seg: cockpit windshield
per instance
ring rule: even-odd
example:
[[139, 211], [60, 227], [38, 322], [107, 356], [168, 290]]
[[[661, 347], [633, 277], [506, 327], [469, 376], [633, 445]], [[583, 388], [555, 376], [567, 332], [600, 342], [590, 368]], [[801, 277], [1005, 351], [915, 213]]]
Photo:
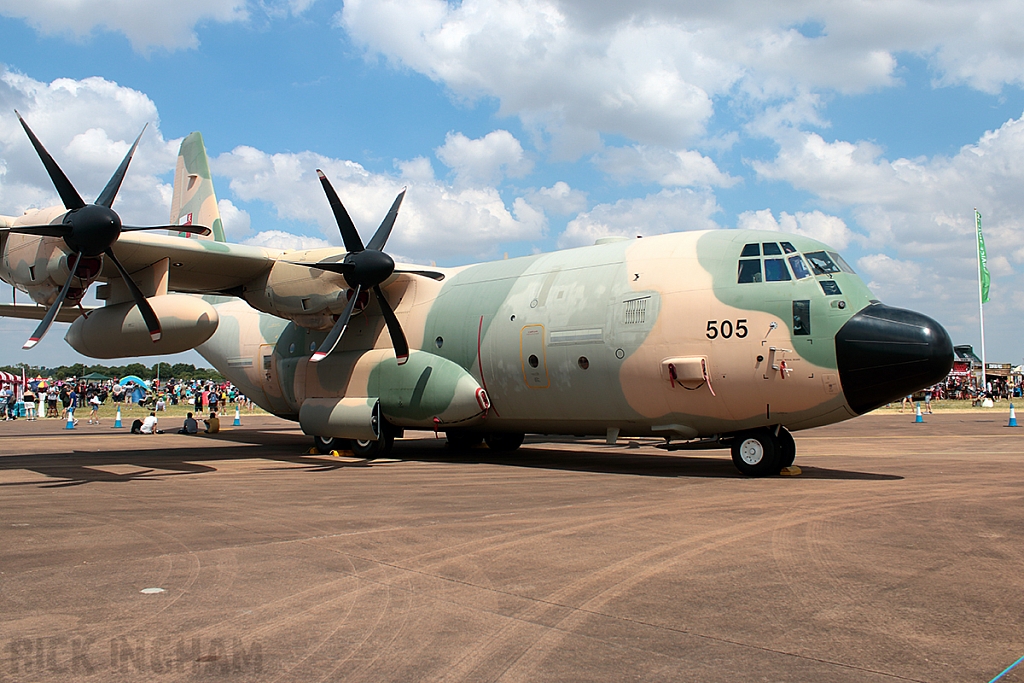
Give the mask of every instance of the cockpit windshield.
[[838, 273], [842, 271], [832, 259], [823, 251], [814, 252], [806, 253], [805, 256], [810, 264], [815, 275], [824, 275]]
[[838, 253], [831, 251], [826, 253], [828, 253], [832, 258], [839, 266], [843, 272], [846, 272], [851, 274], [855, 274], [855, 272], [852, 268]]
[[839, 254], [833, 251], [815, 251], [802, 254], [789, 242], [746, 243], [741, 252], [737, 272], [737, 283], [783, 282], [808, 278], [814, 275], [827, 275], [831, 279], [832, 275], [842, 272], [854, 274], [853, 270]]

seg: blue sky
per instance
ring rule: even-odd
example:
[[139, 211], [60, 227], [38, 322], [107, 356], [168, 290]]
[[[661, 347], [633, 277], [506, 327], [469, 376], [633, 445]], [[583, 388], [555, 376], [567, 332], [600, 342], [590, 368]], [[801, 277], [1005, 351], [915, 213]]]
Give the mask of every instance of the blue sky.
[[[87, 199], [97, 193], [144, 122], [151, 122], [116, 206], [127, 222], [166, 221], [174, 159], [181, 137], [200, 129], [206, 139], [229, 239], [281, 247], [341, 242], [313, 171], [324, 167], [364, 233], [373, 229], [402, 185], [411, 188], [389, 247], [404, 260], [451, 265], [580, 245], [606, 234], [654, 234], [677, 230], [754, 227], [802, 232], [837, 246], [884, 302], [938, 317], [958, 343], [979, 344], [972, 208], [982, 209], [993, 278], [992, 299], [985, 309], [988, 360], [1020, 363], [1024, 280], [1024, 158], [1024, 47], [1011, 28], [1024, 24], [1024, 6], [1005, 0], [950, 3], [901, 0], [843, 5], [818, 2], [724, 2], [703, 8], [668, 0], [643, 0], [629, 4], [576, 0], [263, 0], [82, 0], [72, 8], [56, 0], [0, 0], [0, 214], [15, 215], [29, 207], [58, 202], [12, 113], [17, 106]], [[0, 321], [0, 363], [52, 364], [77, 360], [58, 325], [33, 352], [19, 349], [32, 323]]]

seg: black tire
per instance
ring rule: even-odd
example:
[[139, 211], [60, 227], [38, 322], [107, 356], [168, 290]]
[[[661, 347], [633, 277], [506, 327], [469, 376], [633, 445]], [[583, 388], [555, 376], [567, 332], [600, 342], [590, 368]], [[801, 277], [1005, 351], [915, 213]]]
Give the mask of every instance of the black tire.
[[336, 450], [344, 450], [348, 445], [345, 440], [337, 437], [328, 437], [314, 436], [314, 446], [318, 453], [327, 455]]
[[446, 437], [447, 445], [450, 449], [461, 450], [468, 450], [480, 444], [483, 440], [483, 435], [478, 432], [471, 432], [458, 429], [446, 430]]
[[777, 438], [777, 445], [779, 449], [779, 463], [780, 469], [792, 466], [795, 460], [796, 454], [796, 446], [795, 441], [791, 433], [784, 427], [782, 427]]
[[755, 477], [760, 477], [778, 474], [781, 469], [779, 453], [776, 439], [769, 429], [758, 429], [737, 434], [732, 445], [732, 458], [735, 465], [742, 474]]
[[350, 440], [350, 448], [354, 455], [368, 459], [372, 459], [386, 456], [392, 449], [397, 430], [388, 423], [382, 420], [380, 427], [380, 437], [375, 441]]
[[492, 450], [500, 452], [509, 452], [514, 451], [521, 446], [526, 435], [522, 433], [489, 433], [484, 438], [489, 448]]

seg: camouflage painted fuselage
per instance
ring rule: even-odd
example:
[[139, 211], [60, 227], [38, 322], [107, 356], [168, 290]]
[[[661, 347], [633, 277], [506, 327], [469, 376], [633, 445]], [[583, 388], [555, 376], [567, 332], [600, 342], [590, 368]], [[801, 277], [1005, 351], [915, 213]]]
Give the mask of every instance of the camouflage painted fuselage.
[[[778, 424], [797, 430], [855, 417], [844, 396], [837, 367], [835, 334], [853, 315], [870, 304], [873, 296], [853, 272], [837, 272], [781, 281], [737, 282], [737, 266], [744, 244], [786, 241], [803, 254], [829, 249], [819, 241], [771, 232], [722, 230], [669, 234], [445, 270], [445, 280], [397, 274], [384, 287], [414, 350], [407, 365], [398, 367], [379, 311], [373, 303], [354, 318], [339, 347], [321, 364], [308, 359], [327, 332], [298, 326], [235, 299], [218, 299], [219, 328], [198, 351], [265, 409], [296, 419], [305, 400], [336, 397], [380, 399], [383, 416], [398, 427], [469, 427], [482, 430], [577, 435], [606, 433], [691, 438]], [[474, 408], [468, 397], [479, 387], [490, 397], [491, 409]], [[337, 275], [337, 289], [347, 287]]]

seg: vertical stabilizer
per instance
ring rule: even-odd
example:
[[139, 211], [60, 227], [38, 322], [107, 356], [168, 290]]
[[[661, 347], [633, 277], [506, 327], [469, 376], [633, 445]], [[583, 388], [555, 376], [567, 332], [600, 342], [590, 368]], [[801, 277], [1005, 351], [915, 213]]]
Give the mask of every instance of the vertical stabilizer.
[[[171, 234], [198, 239], [209, 239], [221, 242], [226, 241], [209, 168], [206, 152], [201, 133], [193, 132], [184, 139], [180, 147], [176, 166], [170, 217], [170, 223], [182, 226], [182, 231]], [[199, 225], [211, 227], [212, 233], [208, 237], [187, 232], [187, 225]]]

